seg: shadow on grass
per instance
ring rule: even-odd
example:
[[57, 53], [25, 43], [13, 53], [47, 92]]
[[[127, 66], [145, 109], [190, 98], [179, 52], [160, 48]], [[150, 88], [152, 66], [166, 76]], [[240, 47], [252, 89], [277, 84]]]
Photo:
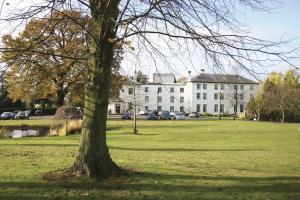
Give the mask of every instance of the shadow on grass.
[[[262, 198], [268, 195], [272, 199], [280, 196], [280, 199], [298, 199], [300, 196], [300, 177], [296, 176], [253, 177], [229, 176], [200, 176], [186, 175], [164, 174], [148, 173], [131, 173], [124, 177], [109, 179], [101, 182], [91, 181], [86, 181], [68, 182], [63, 180], [58, 182], [47, 182], [43, 181], [39, 182], [0, 182], [0, 199], [9, 199], [13, 200], [20, 199], [76, 199], [87, 199], [86, 192], [93, 199], [99, 199], [103, 198], [108, 199], [181, 199], [199, 199], [201, 194], [203, 200], [222, 199], [232, 199], [233, 195], [239, 199], [248, 199], [247, 196], [252, 197], [255, 195], [260, 194]], [[209, 180], [213, 184], [206, 184]]]
[[[236, 148], [234, 149], [230, 148], [226, 149], [226, 148], [219, 149], [215, 149], [211, 148], [212, 149], [204, 148], [137, 148], [123, 147], [119, 147], [109, 146], [109, 149], [114, 150], [136, 151], [151, 152], [244, 152], [269, 151], [265, 149], [255, 148], [251, 149], [243, 148]], [[23, 144], [0, 144], [0, 146], [20, 146], [31, 147], [29, 146], [36, 147], [63, 147], [61, 148], [68, 147], [77, 147], [80, 145], [76, 144], [38, 144], [40, 143], [32, 144], [25, 143]]]
[[38, 144], [40, 143], [33, 144], [25, 143], [23, 144], [0, 144], [0, 146], [20, 146], [31, 147], [29, 146], [36, 147], [77, 147], [80, 145], [78, 144]]
[[241, 152], [246, 151], [244, 152], [259, 151], [267, 151], [266, 149], [262, 149], [256, 148], [258, 149], [237, 148], [235, 149], [227, 148], [229, 149], [224, 148], [220, 149], [216, 149], [194, 148], [138, 148], [120, 147], [116, 147], [110, 146], [109, 149], [121, 150], [130, 151], [137, 151], [156, 152], [161, 152], [165, 151], [176, 152], [191, 152], [195, 151], [202, 152], [233, 152], [238, 151], [236, 152]]

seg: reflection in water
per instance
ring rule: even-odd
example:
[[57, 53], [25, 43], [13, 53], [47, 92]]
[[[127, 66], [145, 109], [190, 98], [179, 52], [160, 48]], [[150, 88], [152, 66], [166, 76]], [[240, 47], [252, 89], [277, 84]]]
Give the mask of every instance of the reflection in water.
[[15, 138], [19, 138], [31, 136], [41, 136], [45, 135], [44, 131], [40, 130], [28, 129], [29, 130], [14, 129], [16, 130], [12, 130], [7, 133], [7, 136], [10, 137]]

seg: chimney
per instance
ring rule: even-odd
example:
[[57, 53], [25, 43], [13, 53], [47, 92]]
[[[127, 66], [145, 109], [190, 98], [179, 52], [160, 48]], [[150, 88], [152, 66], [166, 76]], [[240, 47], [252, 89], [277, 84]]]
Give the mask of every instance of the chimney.
[[203, 69], [201, 69], [201, 73], [204, 73], [205, 70]]
[[188, 71], [188, 80], [186, 81], [190, 82], [192, 77], [191, 71]]

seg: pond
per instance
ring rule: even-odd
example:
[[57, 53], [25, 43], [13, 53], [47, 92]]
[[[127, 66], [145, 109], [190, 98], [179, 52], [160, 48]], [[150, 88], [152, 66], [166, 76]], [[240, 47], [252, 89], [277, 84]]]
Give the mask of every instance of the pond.
[[49, 130], [45, 129], [11, 129], [13, 130], [8, 130], [1, 134], [5, 137], [14, 138], [30, 137], [43, 136], [47, 135]]

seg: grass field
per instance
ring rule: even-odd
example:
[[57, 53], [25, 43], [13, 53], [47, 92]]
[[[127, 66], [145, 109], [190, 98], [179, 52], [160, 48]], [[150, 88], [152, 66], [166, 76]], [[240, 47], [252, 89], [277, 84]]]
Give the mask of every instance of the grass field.
[[213, 200], [245, 199], [258, 200], [300, 200], [300, 124], [290, 124], [260, 123], [240, 121], [138, 121], [140, 135], [131, 135], [131, 121], [109, 121], [108, 142], [112, 158], [122, 167], [128, 169], [133, 172], [122, 177], [109, 179], [101, 182], [77, 180], [69, 181], [46, 181], [41, 178], [43, 173], [66, 168], [71, 165], [77, 151], [79, 139], [78, 135], [63, 137], [42, 137], [15, 139], [0, 139], [0, 199], [6, 200], [13, 199], [32, 200], [47, 199], [126, 199], [130, 200], [141, 199], [180, 199], [190, 200], [194, 199]]

